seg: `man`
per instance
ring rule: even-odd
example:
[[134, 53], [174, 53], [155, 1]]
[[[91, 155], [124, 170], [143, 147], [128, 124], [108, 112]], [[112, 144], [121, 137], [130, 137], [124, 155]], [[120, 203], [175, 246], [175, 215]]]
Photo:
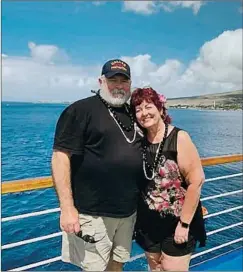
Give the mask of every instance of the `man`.
[[126, 103], [131, 94], [131, 83], [130, 66], [121, 60], [110, 60], [104, 65], [99, 79], [100, 89], [95, 96], [80, 100], [67, 107], [60, 116], [56, 128], [52, 161], [52, 168], [53, 178], [59, 199], [61, 212], [60, 217], [60, 226], [63, 231], [62, 254], [62, 260], [76, 265], [87, 271], [122, 271], [123, 263], [129, 260], [132, 240], [133, 229], [136, 217], [136, 209], [138, 190], [137, 184], [142, 177], [142, 165], [140, 145], [141, 137], [137, 132], [137, 128], [132, 115]]

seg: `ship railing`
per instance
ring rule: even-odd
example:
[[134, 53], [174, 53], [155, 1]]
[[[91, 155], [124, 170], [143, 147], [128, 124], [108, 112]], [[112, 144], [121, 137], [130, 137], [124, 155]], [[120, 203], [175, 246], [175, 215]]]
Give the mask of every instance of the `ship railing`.
[[[6, 182], [2, 183], [2, 194], [17, 192], [23, 192], [25, 191], [52, 187], [53, 183], [51, 177], [46, 177], [29, 180], [22, 180], [18, 181]], [[243, 161], [243, 154], [238, 154], [234, 155], [206, 158], [201, 159], [203, 166], [209, 166]], [[61, 236], [63, 232], [56, 232], [51, 234], [30, 239], [23, 240], [18, 242], [2, 245], [1, 249], [4, 250], [45, 240]], [[24, 218], [60, 212], [60, 208], [54, 208], [41, 211], [6, 217], [2, 218], [1, 221], [4, 222], [16, 220], [20, 220]], [[55, 257], [12, 269], [9, 271], [23, 271], [34, 268], [44, 265], [59, 261], [61, 260], [61, 256]], [[234, 244], [239, 243], [243, 241], [243, 237], [241, 237], [214, 247], [192, 255], [192, 259]], [[229, 213], [243, 208], [243, 204], [235, 207], [208, 214], [206, 209], [204, 207], [204, 219], [215, 217], [220, 215]], [[228, 196], [240, 194], [243, 192], [243, 189], [223, 193], [216, 195], [209, 196], [201, 198], [202, 203], [207, 200], [210, 200], [218, 198], [222, 198]], [[207, 237], [208, 236], [243, 225], [243, 222], [239, 222], [237, 223], [231, 224], [209, 232], [207, 232]], [[220, 180], [243, 176], [243, 173], [237, 173], [235, 174], [227, 175], [210, 178], [206, 179], [205, 182], [212, 182]], [[133, 256], [130, 258], [129, 263], [145, 256], [144, 253]], [[239, 248], [243, 246], [241, 245]]]

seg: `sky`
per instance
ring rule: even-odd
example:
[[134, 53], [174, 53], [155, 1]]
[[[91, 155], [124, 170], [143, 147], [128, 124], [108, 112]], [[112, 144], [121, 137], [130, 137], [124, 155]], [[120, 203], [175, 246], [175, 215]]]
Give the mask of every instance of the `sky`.
[[98, 81], [102, 66], [109, 59], [119, 58], [125, 61], [130, 65], [132, 74], [132, 88], [150, 86], [169, 98], [190, 96], [238, 90], [242, 90], [242, 1], [82, 1], [18, 1], [12, 2], [2, 0], [2, 101], [39, 101], [60, 102], [67, 101], [71, 102], [92, 95], [90, 90], [99, 88]]

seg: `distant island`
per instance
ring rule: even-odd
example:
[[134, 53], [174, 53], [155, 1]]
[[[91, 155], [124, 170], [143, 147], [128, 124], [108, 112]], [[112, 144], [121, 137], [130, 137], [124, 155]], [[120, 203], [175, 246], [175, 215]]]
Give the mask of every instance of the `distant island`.
[[[243, 100], [243, 91], [237, 90], [239, 91], [235, 91], [220, 93], [210, 94], [198, 96], [185, 97], [173, 98], [167, 98], [167, 108], [191, 109], [195, 109], [230, 110], [242, 110]], [[69, 105], [75, 101], [66, 101], [58, 100], [52, 101], [48, 100], [34, 101], [6, 101], [1, 102], [8, 103], [24, 103], [30, 104], [28, 103], [35, 104], [60, 104]]]
[[210, 94], [198, 96], [186, 97], [175, 98], [171, 98], [167, 100], [167, 104], [168, 108], [177, 108], [186, 109], [190, 108], [199, 109], [225, 110], [242, 110], [243, 97], [243, 93], [242, 89], [237, 91], [227, 92], [214, 94]]

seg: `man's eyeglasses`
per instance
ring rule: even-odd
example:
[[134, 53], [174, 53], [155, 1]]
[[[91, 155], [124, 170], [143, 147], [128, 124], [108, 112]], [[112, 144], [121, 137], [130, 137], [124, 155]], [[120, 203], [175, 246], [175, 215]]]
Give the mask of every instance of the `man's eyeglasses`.
[[96, 243], [100, 240], [96, 241], [94, 237], [95, 236], [87, 235], [89, 234], [83, 235], [82, 230], [81, 229], [77, 234], [76, 232], [76, 236], [77, 236], [86, 242], [91, 243]]

